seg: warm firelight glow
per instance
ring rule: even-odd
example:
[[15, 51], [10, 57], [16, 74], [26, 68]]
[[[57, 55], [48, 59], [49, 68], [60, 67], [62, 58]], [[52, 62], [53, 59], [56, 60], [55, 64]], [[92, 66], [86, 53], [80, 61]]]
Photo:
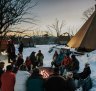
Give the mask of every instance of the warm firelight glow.
[[49, 76], [49, 75], [48, 71], [44, 70], [41, 70], [40, 74], [44, 77], [42, 78], [48, 78]]

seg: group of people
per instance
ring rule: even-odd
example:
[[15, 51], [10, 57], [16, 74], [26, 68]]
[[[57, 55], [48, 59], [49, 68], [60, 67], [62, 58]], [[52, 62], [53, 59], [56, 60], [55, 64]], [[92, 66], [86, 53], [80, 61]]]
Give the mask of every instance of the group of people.
[[51, 67], [56, 66], [54, 67], [58, 67], [62, 70], [61, 74], [63, 75], [64, 70], [66, 69], [67, 71], [78, 72], [79, 68], [79, 62], [75, 55], [71, 55], [71, 56], [70, 58], [70, 53], [63, 53], [63, 51], [60, 51], [59, 55], [57, 51], [56, 50], [53, 56], [53, 61], [51, 63]]
[[44, 57], [42, 53], [41, 54], [41, 50], [40, 49], [36, 55], [34, 54], [37, 52], [32, 51], [32, 52], [29, 56], [28, 55], [24, 61], [23, 56], [23, 55], [19, 53], [18, 54], [15, 60], [12, 60], [11, 64], [14, 68], [15, 70], [13, 71], [15, 71], [17, 67], [17, 69], [23, 64], [25, 64], [28, 70], [29, 71], [30, 71], [35, 68], [38, 67], [42, 67], [43, 65], [43, 59]]
[[[89, 85], [86, 89], [85, 80], [86, 78], [90, 78], [91, 71], [90, 66], [88, 63], [86, 63], [83, 71], [79, 73], [79, 62], [75, 55], [71, 55], [68, 53], [66, 53], [66, 54], [61, 51], [60, 51], [59, 55], [57, 51], [56, 50], [53, 56], [53, 60], [51, 64], [51, 70], [53, 70], [53, 73], [47, 76], [49, 77], [45, 78], [44, 77], [42, 73], [41, 75], [40, 67], [44, 66], [43, 65], [43, 62], [44, 56], [41, 51], [40, 49], [37, 54], [33, 50], [32, 53], [31, 52], [30, 56], [26, 57], [26, 60], [23, 59], [23, 49], [18, 49], [19, 52], [17, 56], [10, 57], [10, 55], [8, 55], [11, 60], [11, 64], [6, 66], [6, 70], [4, 70], [4, 66], [5, 64], [4, 62], [0, 62], [0, 87], [1, 91], [76, 91], [81, 85], [83, 90], [84, 91], [88, 91], [89, 89]], [[78, 86], [75, 82], [75, 80], [78, 80]], [[9, 44], [12, 46], [13, 44], [14, 43]], [[53, 67], [54, 64], [54, 69]]]
[[[76, 91], [77, 88], [78, 90], [78, 88], [75, 83], [74, 79], [77, 79], [79, 77], [83, 79], [84, 79], [90, 75], [91, 73], [91, 72], [90, 68], [88, 64], [84, 65], [87, 67], [85, 67], [83, 72], [76, 74], [71, 73], [73, 72], [67, 72], [65, 76], [60, 75], [59, 71], [59, 67], [53, 68], [53, 73], [49, 75], [46, 79], [42, 77], [44, 76], [42, 74], [41, 76], [40, 69], [38, 68], [34, 68], [30, 73], [28, 70], [25, 64], [20, 65], [20, 66], [17, 71], [18, 72], [14, 72], [14, 67], [13, 69], [12, 65], [8, 65], [6, 66], [6, 70], [3, 69], [5, 64], [4, 62], [0, 62], [0, 87], [1, 91]], [[81, 91], [89, 91], [89, 90], [85, 88], [84, 84], [82, 82], [83, 86], [82, 84], [83, 90]], [[85, 73], [87, 73], [86, 75], [85, 77]]]
[[43, 66], [43, 62], [44, 56], [42, 52], [41, 51], [40, 49], [36, 55], [36, 52], [32, 51], [32, 53], [28, 56], [27, 56], [25, 61], [23, 58], [23, 48], [24, 46], [22, 40], [20, 43], [18, 49], [18, 55], [16, 55], [15, 51], [15, 47], [13, 42], [11, 41], [13, 40], [9, 40], [8, 43], [7, 51], [8, 57], [8, 63], [10, 63], [14, 66], [18, 67], [22, 64], [25, 63], [29, 71], [31, 70], [31, 67], [33, 69], [37, 67]]
[[[7, 50], [8, 58], [8, 63], [12, 63], [10, 62], [16, 59], [16, 55], [15, 50], [16, 52], [15, 47], [15, 46], [12, 40], [10, 40], [12, 39], [8, 40]], [[22, 41], [20, 41], [18, 49], [20, 55], [21, 53], [22, 55], [23, 49], [24, 46]]]
[[[52, 69], [54, 65], [54, 67], [59, 69], [59, 74], [62, 76], [66, 76], [67, 71], [68, 72], [70, 72], [74, 75], [72, 77], [74, 80], [73, 79], [74, 83], [77, 79], [78, 83], [78, 86], [76, 87], [80, 87], [82, 84], [83, 91], [88, 91], [92, 86], [92, 82], [90, 76], [91, 72], [90, 65], [89, 63], [86, 63], [83, 71], [81, 72], [79, 72], [79, 62], [75, 55], [70, 53], [65, 53], [61, 50], [59, 54], [58, 53], [56, 50], [53, 56], [53, 62], [52, 60], [51, 65]], [[88, 82], [85, 82], [87, 81], [84, 79], [88, 79], [86, 80], [90, 82]], [[87, 83], [88, 83], [88, 87], [87, 84]]]
[[43, 66], [43, 62], [44, 56], [42, 52], [41, 51], [40, 49], [36, 55], [34, 54], [37, 53], [33, 51], [30, 56], [30, 60], [32, 61], [33, 68], [36, 68], [36, 65], [38, 67]]

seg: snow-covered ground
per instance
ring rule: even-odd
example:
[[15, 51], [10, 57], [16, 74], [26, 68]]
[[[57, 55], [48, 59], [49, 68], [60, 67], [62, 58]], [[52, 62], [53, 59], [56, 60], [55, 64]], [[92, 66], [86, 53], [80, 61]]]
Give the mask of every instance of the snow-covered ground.
[[[87, 62], [90, 63], [91, 70], [92, 72], [91, 76], [93, 84], [93, 86], [91, 90], [89, 91], [96, 91], [96, 50], [94, 51], [89, 53], [85, 53], [85, 55], [83, 55], [77, 56], [78, 61], [79, 59], [80, 65], [80, 71], [83, 71], [85, 63]], [[51, 47], [55, 45], [36, 45], [36, 48], [32, 47], [28, 48], [24, 48], [23, 55], [24, 61], [26, 58], [26, 57], [30, 55], [32, 51], [35, 51], [37, 54], [38, 50], [41, 50], [44, 55], [44, 66], [46, 67], [50, 67], [52, 59], [52, 57], [54, 53], [55, 49], [50, 53], [48, 52]], [[7, 61], [7, 57], [2, 57], [2, 59], [0, 55], [0, 59], [3, 61], [5, 61], [6, 65], [8, 64]], [[18, 46], [16, 46], [16, 53], [18, 53], [18, 48], [17, 50]]]

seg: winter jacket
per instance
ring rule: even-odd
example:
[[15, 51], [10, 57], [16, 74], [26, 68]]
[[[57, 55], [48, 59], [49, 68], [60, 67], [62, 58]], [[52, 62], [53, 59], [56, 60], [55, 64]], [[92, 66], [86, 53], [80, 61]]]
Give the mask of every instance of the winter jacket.
[[30, 73], [26, 71], [22, 71], [18, 70], [18, 72], [16, 74], [16, 81], [14, 89], [16, 91], [26, 91], [26, 82], [28, 78], [30, 75]]
[[16, 64], [17, 67], [18, 65], [18, 67], [23, 64], [24, 61], [22, 57], [18, 57]]
[[36, 58], [38, 62], [40, 65], [41, 67], [43, 64], [44, 55], [41, 53], [37, 53]]
[[65, 55], [64, 59], [61, 64], [65, 66], [65, 67], [69, 66], [71, 62], [71, 58], [66, 56]]
[[62, 53], [60, 53], [57, 58], [56, 63], [57, 65], [61, 65], [62, 60], [63, 62], [64, 54]]
[[2, 86], [1, 87], [1, 91], [14, 91], [15, 79], [15, 74], [9, 71], [6, 71], [6, 72], [2, 74], [1, 78]]
[[85, 67], [83, 71], [83, 72], [80, 73], [80, 78], [83, 79], [87, 78], [91, 73], [91, 71], [90, 67]]
[[36, 68], [37, 65], [38, 67], [38, 62], [35, 56], [35, 53], [33, 51], [30, 56], [30, 60], [31, 60], [33, 66], [32, 69]]
[[24, 47], [23, 43], [20, 43], [18, 50], [20, 54], [21, 53], [23, 52], [23, 47]]
[[32, 63], [30, 59], [27, 59], [25, 62], [26, 66], [31, 66]]
[[70, 67], [71, 71], [73, 71], [77, 70], [78, 72], [79, 69], [79, 61], [76, 59], [72, 59], [71, 66], [70, 64], [71, 69]]
[[33, 65], [35, 62], [37, 62], [35, 55], [36, 54], [32, 54], [31, 52], [30, 59]]
[[53, 56], [53, 62], [54, 60], [55, 62], [58, 57], [58, 53], [56, 51]]
[[52, 76], [50, 76], [47, 80], [45, 84], [45, 91], [66, 91], [65, 86], [65, 81], [63, 77], [56, 75], [57, 76], [54, 75]]
[[33, 76], [29, 77], [26, 84], [27, 88], [27, 91], [44, 91], [44, 79], [42, 77], [38, 76], [34, 76], [32, 77]]
[[13, 61], [16, 57], [15, 50], [15, 48], [14, 44], [8, 44], [7, 47], [8, 45], [7, 49], [8, 57], [10, 57]]

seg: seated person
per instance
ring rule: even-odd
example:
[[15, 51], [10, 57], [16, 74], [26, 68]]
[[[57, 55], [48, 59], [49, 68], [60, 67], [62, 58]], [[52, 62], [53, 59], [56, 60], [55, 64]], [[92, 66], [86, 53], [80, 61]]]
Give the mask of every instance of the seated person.
[[90, 88], [92, 88], [92, 82], [90, 77], [91, 71], [89, 64], [90, 63], [86, 63], [85, 66], [84, 70], [82, 71], [84, 72], [79, 73], [75, 73], [74, 75], [74, 79], [77, 79], [78, 81], [78, 87], [82, 86], [83, 91], [89, 91]]
[[[90, 91], [88, 90], [92, 88], [92, 82], [90, 76], [91, 72], [90, 68], [89, 63], [86, 63], [85, 66], [84, 70], [82, 71], [84, 72], [79, 73], [79, 77], [81, 78], [80, 83], [82, 87], [83, 91]], [[83, 79], [84, 79], [84, 80], [83, 81]]]
[[52, 74], [54, 75], [48, 76], [50, 77], [46, 80], [45, 85], [45, 91], [66, 91], [65, 88], [66, 88], [65, 85], [66, 85], [65, 80], [62, 76], [58, 75], [57, 69], [56, 68], [56, 73]]
[[73, 75], [74, 79], [79, 79], [77, 80], [81, 79], [84, 79], [88, 77], [89, 75], [90, 77], [91, 71], [89, 64], [90, 63], [86, 63], [84, 68], [83, 72], [79, 73], [74, 73]]
[[90, 63], [86, 63], [85, 66], [84, 70], [82, 71], [84, 72], [79, 73], [80, 78], [83, 79], [87, 78], [89, 75], [90, 77], [91, 71], [89, 64]]
[[44, 91], [44, 85], [45, 81], [40, 73], [39, 69], [38, 68], [34, 68], [32, 73], [30, 77], [28, 79], [26, 83], [27, 88], [26, 86], [27, 90], [25, 91]]

